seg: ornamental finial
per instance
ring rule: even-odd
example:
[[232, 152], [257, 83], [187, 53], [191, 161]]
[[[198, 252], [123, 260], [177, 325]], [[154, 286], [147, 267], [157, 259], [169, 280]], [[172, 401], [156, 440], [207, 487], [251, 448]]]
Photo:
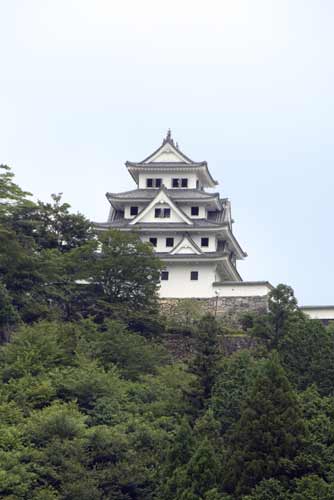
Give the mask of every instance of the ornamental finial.
[[166, 137], [163, 140], [163, 144], [164, 144], [168, 143], [173, 145], [174, 147], [174, 140], [172, 138], [171, 129], [168, 129]]

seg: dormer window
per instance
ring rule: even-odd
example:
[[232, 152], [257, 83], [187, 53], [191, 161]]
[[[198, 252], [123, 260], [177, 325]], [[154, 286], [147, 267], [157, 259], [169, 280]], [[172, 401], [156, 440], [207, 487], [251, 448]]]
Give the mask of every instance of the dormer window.
[[188, 178], [173, 178], [172, 181], [172, 188], [187, 188], [188, 186]]
[[162, 179], [160, 178], [147, 178], [146, 181], [146, 187], [149, 188], [160, 188], [162, 185]]
[[155, 218], [170, 218], [171, 212], [170, 208], [155, 208]]
[[192, 206], [191, 209], [191, 216], [198, 216], [199, 214], [199, 207], [197, 206]]
[[138, 214], [138, 207], [136, 206], [131, 206], [130, 209], [130, 215], [133, 216], [137, 216]]

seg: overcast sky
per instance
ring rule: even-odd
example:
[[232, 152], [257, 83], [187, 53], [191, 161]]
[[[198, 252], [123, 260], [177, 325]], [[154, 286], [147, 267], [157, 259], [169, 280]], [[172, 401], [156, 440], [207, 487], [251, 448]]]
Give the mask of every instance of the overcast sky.
[[61, 192], [74, 209], [97, 221], [106, 221], [108, 209], [105, 193], [133, 189], [134, 185], [124, 166], [126, 160], [139, 161], [159, 146], [169, 126], [185, 155], [197, 161], [206, 160], [223, 196], [231, 199], [236, 235], [249, 257], [238, 266], [244, 280], [268, 280], [275, 284], [282, 282], [292, 285], [301, 304], [334, 304], [333, 232], [334, 152], [333, 144], [334, 92], [334, 29], [334, 2], [330, 0], [208, 0], [0, 0], [0, 162], [11, 166], [20, 185], [45, 201], [52, 192]]

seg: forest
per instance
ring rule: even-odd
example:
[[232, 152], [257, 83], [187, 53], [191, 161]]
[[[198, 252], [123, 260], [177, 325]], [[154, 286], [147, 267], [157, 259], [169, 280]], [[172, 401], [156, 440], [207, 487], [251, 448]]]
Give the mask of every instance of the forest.
[[[143, 243], [135, 233], [107, 232], [96, 234], [90, 222], [81, 214], [73, 213], [60, 194], [53, 194], [48, 202], [36, 201], [17, 184], [10, 168], [2, 164], [0, 173], [0, 499], [12, 500], [334, 500], [334, 326], [308, 319], [300, 310], [292, 288], [281, 283], [270, 293], [268, 312], [262, 315], [248, 314], [241, 318], [241, 329], [234, 331], [219, 318], [188, 309], [176, 318], [163, 316], [159, 309], [158, 294], [160, 272], [163, 266], [149, 244]], [[194, 350], [188, 359], [176, 359], [166, 347], [164, 340], [169, 332], [193, 339]], [[254, 348], [227, 355], [221, 347], [223, 335], [248, 335], [254, 338]]]

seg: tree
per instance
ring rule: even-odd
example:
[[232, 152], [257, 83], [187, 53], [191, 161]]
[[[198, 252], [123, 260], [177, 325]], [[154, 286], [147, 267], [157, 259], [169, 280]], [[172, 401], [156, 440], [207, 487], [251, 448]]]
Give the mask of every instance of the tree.
[[205, 409], [211, 396], [217, 370], [217, 364], [220, 357], [219, 332], [219, 327], [214, 317], [210, 315], [206, 315], [199, 321], [195, 331], [195, 337], [194, 356], [190, 362], [189, 367], [189, 371], [196, 376], [192, 389], [188, 396], [192, 406], [191, 412], [198, 415]]
[[142, 242], [138, 235], [134, 233], [127, 233], [114, 230], [99, 234], [99, 252], [92, 252], [87, 263], [90, 277], [89, 281], [90, 285], [86, 289], [90, 303], [89, 307], [90, 313], [98, 315], [102, 318], [106, 315], [110, 315], [111, 311], [117, 312], [117, 308], [124, 310], [139, 310], [145, 308], [150, 309], [156, 305], [157, 293], [162, 265], [149, 244]]
[[257, 364], [251, 353], [248, 351], [235, 352], [232, 356], [222, 359], [218, 366], [217, 374], [213, 388], [210, 406], [216, 419], [217, 419], [220, 425], [220, 430], [222, 434], [228, 431], [232, 425], [236, 423], [240, 418], [241, 406], [247, 395], [256, 374]]
[[306, 317], [300, 317], [288, 322], [286, 326], [284, 336], [280, 341], [278, 348], [281, 361], [291, 379], [299, 390], [304, 390], [310, 385], [315, 383], [322, 395], [334, 395], [334, 334], [329, 330], [324, 327], [320, 321], [312, 320]]
[[0, 222], [3, 224], [7, 217], [10, 213], [12, 208], [16, 206], [21, 206], [28, 203], [27, 196], [30, 196], [30, 193], [23, 191], [14, 181], [14, 175], [11, 171], [10, 167], [6, 165], [1, 164], [0, 167]]
[[19, 206], [14, 210], [10, 225], [11, 229], [14, 230], [20, 239], [24, 237], [33, 240], [38, 250], [47, 249], [56, 249], [62, 252], [67, 252], [74, 248], [76, 248], [93, 239], [95, 235], [91, 223], [80, 213], [75, 214], [70, 212], [70, 204], [62, 202], [62, 193], [51, 195], [52, 203], [46, 203], [39, 201], [35, 204]]
[[298, 401], [278, 360], [277, 354], [270, 359], [264, 362], [262, 369], [255, 379], [251, 390], [242, 406], [240, 419], [232, 430], [229, 440], [229, 448], [225, 466], [225, 485], [228, 492], [234, 492], [237, 497], [248, 493], [263, 479], [286, 479], [294, 476], [294, 460], [301, 448], [304, 439], [305, 429]]
[[247, 329], [250, 329], [250, 333], [255, 336], [262, 339], [270, 350], [277, 349], [278, 346], [285, 333], [286, 325], [291, 318], [297, 317], [301, 317], [302, 313], [298, 310], [296, 297], [295, 298], [293, 289], [286, 285], [280, 284], [270, 292], [268, 296], [268, 314], [260, 316], [253, 317], [253, 327], [250, 328], [252, 322], [249, 315], [244, 318], [243, 322]]
[[9, 340], [11, 332], [15, 326], [19, 323], [20, 320], [19, 315], [16, 309], [13, 305], [13, 302], [5, 286], [0, 281], [0, 343], [4, 342]]

